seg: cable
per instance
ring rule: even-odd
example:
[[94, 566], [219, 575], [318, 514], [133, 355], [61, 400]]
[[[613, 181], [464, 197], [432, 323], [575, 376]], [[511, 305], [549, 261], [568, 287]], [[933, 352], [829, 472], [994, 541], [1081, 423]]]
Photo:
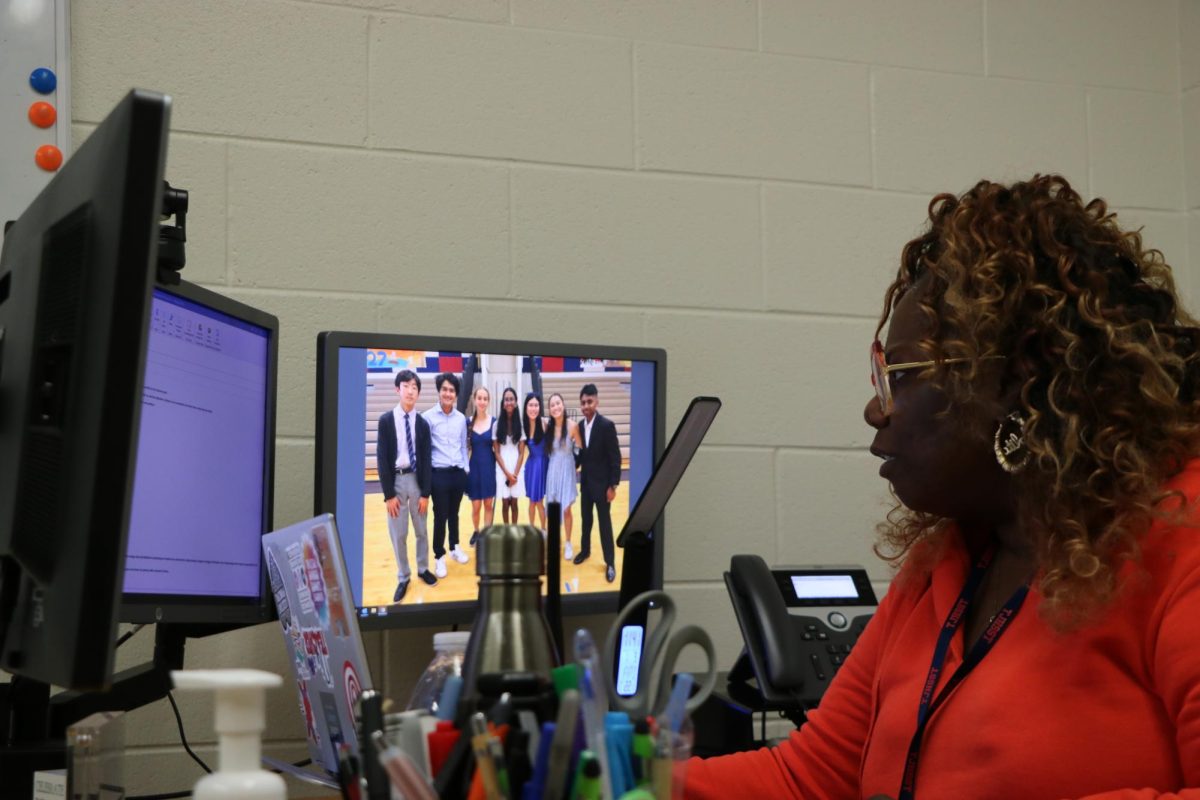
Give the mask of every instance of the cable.
[[[172, 693], [168, 691], [167, 696], [175, 715], [182, 745], [186, 751], [207, 774], [213, 772], [204, 761], [192, 750], [187, 741], [181, 716], [177, 705]], [[179, 796], [188, 796], [187, 795], [171, 795], [172, 797]]]
[[[153, 795], [131, 796], [125, 798], [125, 800], [173, 800], [192, 796], [192, 790], [186, 790], [177, 792]], [[298, 767], [309, 766], [312, 762], [310, 757], [297, 762], [293, 762], [293, 766]], [[279, 770], [272, 769], [271, 772], [280, 774]]]
[[114, 648], [119, 647], [131, 638], [143, 628], [145, 627], [145, 624], [138, 624], [117, 639]]

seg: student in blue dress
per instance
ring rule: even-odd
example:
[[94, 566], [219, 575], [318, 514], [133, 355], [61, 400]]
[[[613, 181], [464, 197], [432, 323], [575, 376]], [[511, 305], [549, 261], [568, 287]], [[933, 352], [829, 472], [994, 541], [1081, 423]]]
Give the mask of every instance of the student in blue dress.
[[496, 464], [493, 446], [493, 433], [494, 419], [489, 415], [490, 393], [486, 387], [481, 386], [473, 393], [474, 413], [470, 421], [468, 433], [469, 466], [467, 493], [472, 505], [472, 520], [474, 530], [468, 544], [475, 545], [479, 535], [481, 507], [488, 527], [493, 524], [496, 489]]
[[519, 499], [525, 496], [523, 467], [526, 457], [526, 448], [516, 390], [508, 386], [502, 393], [502, 403], [499, 417], [495, 424], [493, 437], [496, 465], [497, 496], [500, 500], [504, 524], [517, 524], [519, 515]]
[[562, 509], [562, 529], [565, 535], [564, 559], [571, 560], [574, 554], [571, 543], [571, 537], [573, 518], [572, 507], [577, 495], [575, 454], [583, 445], [578, 426], [566, 416], [565, 404], [562, 395], [555, 393], [550, 396], [548, 403], [550, 418], [545, 449], [548, 456], [545, 502], [559, 502]]
[[545, 446], [545, 428], [541, 410], [541, 398], [533, 392], [526, 395], [523, 411], [523, 421], [527, 446], [528, 459], [525, 464], [524, 478], [526, 494], [529, 499], [529, 520], [531, 524], [545, 529], [546, 519], [544, 502], [546, 457]]

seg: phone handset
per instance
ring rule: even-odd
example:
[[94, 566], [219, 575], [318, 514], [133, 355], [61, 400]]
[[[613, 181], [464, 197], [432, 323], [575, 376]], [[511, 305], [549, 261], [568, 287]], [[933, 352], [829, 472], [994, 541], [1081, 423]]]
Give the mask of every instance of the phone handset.
[[735, 597], [735, 607], [740, 604], [744, 610], [743, 631], [750, 627], [754, 632], [746, 638], [747, 649], [753, 651], [763, 672], [758, 678], [765, 678], [770, 685], [760, 687], [765, 695], [773, 690], [788, 694], [794, 694], [803, 688], [805, 663], [794, 618], [789, 613], [769, 567], [761, 557], [754, 555], [734, 555], [731, 560], [729, 577]]

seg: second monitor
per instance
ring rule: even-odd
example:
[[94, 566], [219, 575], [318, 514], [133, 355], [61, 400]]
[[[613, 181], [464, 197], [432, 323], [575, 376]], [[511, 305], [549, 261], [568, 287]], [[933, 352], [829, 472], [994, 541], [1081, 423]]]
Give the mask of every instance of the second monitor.
[[184, 281], [175, 286], [156, 286], [152, 297], [140, 430], [124, 576], [121, 617], [122, 621], [220, 624], [261, 622], [273, 614], [265, 588], [260, 536], [271, 529], [278, 322], [275, 316]]
[[[601, 532], [601, 516], [607, 510], [615, 538], [644, 488], [663, 443], [665, 352], [653, 349], [341, 332], [326, 332], [318, 340], [318, 383], [316, 511], [336, 514], [360, 620], [366, 626], [443, 624], [470, 620], [478, 591], [472, 533], [487, 526], [489, 504], [493, 523], [503, 524], [506, 504], [519, 523], [544, 526], [544, 508], [558, 496], [571, 517], [562, 526], [563, 550], [550, 556], [561, 560], [563, 610], [578, 613], [616, 610], [624, 553]], [[419, 552], [419, 521], [380, 483], [381, 462], [386, 480], [421, 481], [430, 495], [425, 511], [426, 553]], [[569, 420], [567, 441], [551, 431], [555, 417]], [[407, 450], [410, 435], [415, 445], [429, 443], [430, 456]], [[417, 397], [405, 399], [396, 378], [412, 377], [406, 382]], [[455, 377], [443, 395], [437, 377], [448, 373]], [[405, 403], [411, 403], [408, 434], [401, 427]], [[422, 567], [434, 574], [435, 586], [421, 579]], [[509, 405], [517, 426], [504, 423]], [[587, 537], [583, 530], [587, 516], [592, 520]], [[439, 411], [448, 402], [452, 413]]]

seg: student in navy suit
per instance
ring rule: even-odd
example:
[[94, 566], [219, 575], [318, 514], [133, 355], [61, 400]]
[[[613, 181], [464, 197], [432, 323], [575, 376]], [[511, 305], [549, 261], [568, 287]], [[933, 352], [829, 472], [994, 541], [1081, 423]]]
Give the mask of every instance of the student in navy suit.
[[580, 469], [580, 493], [582, 517], [581, 550], [574, 560], [575, 565], [581, 564], [589, 558], [593, 515], [593, 506], [599, 521], [601, 547], [606, 567], [606, 580], [611, 583], [615, 580], [615, 557], [613, 531], [610, 510], [621, 476], [621, 455], [615, 423], [598, 413], [598, 389], [590, 383], [582, 387], [580, 395], [580, 409], [585, 419], [579, 426], [585, 444], [578, 457]]
[[430, 586], [437, 584], [437, 579], [429, 570], [429, 550], [427, 530], [427, 513], [432, 484], [431, 434], [428, 422], [414, 410], [421, 388], [420, 378], [411, 370], [402, 370], [396, 375], [395, 384], [399, 402], [395, 408], [384, 413], [379, 419], [376, 446], [377, 469], [388, 513], [387, 522], [397, 564], [397, 585], [392, 602], [399, 603], [406, 593], [411, 575], [406, 545], [409, 517], [413, 522], [418, 577]]

